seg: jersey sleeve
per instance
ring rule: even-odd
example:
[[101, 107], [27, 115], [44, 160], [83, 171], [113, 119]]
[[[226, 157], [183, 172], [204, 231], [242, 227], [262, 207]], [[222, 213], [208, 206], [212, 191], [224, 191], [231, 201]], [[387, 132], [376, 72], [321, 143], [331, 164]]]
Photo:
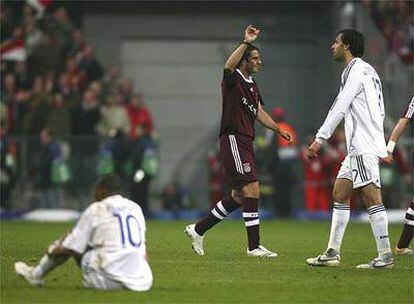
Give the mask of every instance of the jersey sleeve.
[[339, 93], [330, 109], [326, 118], [323, 124], [318, 131], [316, 135], [316, 139], [320, 141], [321, 139], [325, 140], [329, 139], [336, 128], [344, 117], [356, 95], [360, 92], [362, 85], [362, 81], [360, 73], [356, 70], [351, 71], [345, 84], [343, 88]]
[[236, 70], [232, 71], [228, 69], [224, 69], [223, 74], [223, 82], [225, 82], [229, 87], [233, 87], [236, 83]]
[[414, 96], [413, 96], [403, 117], [403, 118], [412, 119], [413, 119], [414, 115]]
[[92, 205], [87, 209], [86, 209], [71, 232], [64, 240], [61, 245], [66, 248], [76, 252], [80, 254], [84, 253], [87, 247], [88, 243], [91, 238], [93, 230]]

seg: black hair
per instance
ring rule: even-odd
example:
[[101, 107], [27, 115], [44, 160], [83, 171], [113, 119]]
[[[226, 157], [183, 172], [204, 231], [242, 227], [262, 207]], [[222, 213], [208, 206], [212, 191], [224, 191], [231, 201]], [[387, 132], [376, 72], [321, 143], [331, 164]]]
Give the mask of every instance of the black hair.
[[364, 55], [365, 41], [364, 35], [356, 30], [352, 29], [345, 29], [338, 32], [337, 31], [337, 35], [341, 35], [341, 39], [342, 41], [345, 45], [349, 45], [349, 49], [351, 53], [354, 57], [361, 57]]
[[118, 194], [122, 194], [123, 189], [121, 180], [117, 175], [113, 174], [106, 174], [99, 178], [97, 182], [96, 183], [95, 188], [96, 190], [100, 190], [105, 192], [105, 197], [112, 195]]
[[238, 69], [242, 63], [245, 59], [246, 61], [250, 58], [252, 51], [256, 50], [260, 52], [259, 48], [251, 44], [250, 43], [244, 52], [237, 66]]

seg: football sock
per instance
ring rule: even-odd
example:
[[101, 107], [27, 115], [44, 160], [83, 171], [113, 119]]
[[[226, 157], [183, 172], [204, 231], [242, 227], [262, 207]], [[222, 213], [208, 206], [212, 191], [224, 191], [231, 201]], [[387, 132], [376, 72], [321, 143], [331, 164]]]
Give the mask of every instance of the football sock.
[[335, 250], [335, 251], [339, 253], [344, 234], [350, 218], [350, 206], [347, 204], [345, 204], [334, 202], [334, 205], [332, 214], [330, 234], [328, 246], [328, 249], [331, 248]]
[[258, 211], [258, 207], [259, 199], [257, 198], [244, 198], [243, 205], [243, 216], [245, 223], [247, 233], [248, 241], [248, 246], [250, 251], [259, 247], [260, 241], [259, 228], [260, 224]]
[[386, 211], [384, 205], [376, 205], [368, 208], [367, 209], [369, 215], [369, 219], [370, 223], [375, 239], [379, 256], [383, 254], [391, 252], [388, 231], [388, 220]]
[[197, 223], [195, 227], [195, 231], [201, 236], [208, 230], [218, 223], [225, 219], [228, 215], [240, 207], [240, 205], [233, 199], [231, 195], [228, 195], [216, 204], [215, 206], [207, 216]]
[[410, 243], [413, 238], [414, 224], [414, 202], [412, 202], [406, 212], [405, 217], [405, 223], [403, 227], [403, 230], [398, 243], [397, 246], [399, 248], [408, 248]]
[[47, 254], [45, 254], [41, 259], [39, 263], [34, 269], [33, 275], [37, 277], [43, 277], [57, 266], [63, 263], [67, 260], [67, 257], [52, 257]]

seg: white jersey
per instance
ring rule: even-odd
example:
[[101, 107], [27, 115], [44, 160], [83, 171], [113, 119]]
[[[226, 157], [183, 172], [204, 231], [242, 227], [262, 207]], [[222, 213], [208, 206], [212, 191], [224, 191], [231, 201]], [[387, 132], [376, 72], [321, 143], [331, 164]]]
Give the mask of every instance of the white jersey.
[[379, 157], [386, 157], [387, 155], [383, 124], [385, 114], [381, 80], [373, 67], [360, 58], [354, 58], [344, 70], [341, 76], [341, 83], [340, 90], [323, 124], [317, 132], [316, 137], [318, 141], [329, 139], [342, 119], [345, 118], [345, 132], [348, 155], [374, 154]]
[[91, 267], [96, 268], [105, 273], [108, 278], [120, 282], [127, 288], [136, 290], [140, 288], [139, 283], [145, 277], [152, 282], [152, 274], [147, 262], [145, 237], [146, 227], [145, 220], [140, 206], [132, 201], [125, 198], [120, 195], [113, 195], [99, 202], [92, 203], [83, 213], [72, 231], [65, 239], [62, 244], [66, 248], [70, 249], [80, 254], [83, 254], [92, 250], [97, 259]]
[[412, 120], [413, 120], [414, 114], [414, 96], [413, 96], [410, 101], [407, 109], [404, 115], [404, 119], [405, 118]]

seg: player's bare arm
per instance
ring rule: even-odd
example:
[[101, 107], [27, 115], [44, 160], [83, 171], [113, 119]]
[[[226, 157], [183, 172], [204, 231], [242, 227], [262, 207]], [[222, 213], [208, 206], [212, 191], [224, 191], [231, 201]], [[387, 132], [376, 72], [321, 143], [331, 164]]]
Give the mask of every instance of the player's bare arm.
[[292, 143], [293, 139], [291, 135], [286, 131], [281, 129], [279, 126], [272, 118], [264, 109], [259, 102], [258, 110], [257, 119], [261, 124], [267, 128], [272, 130], [281, 136], [285, 139], [290, 143]]
[[391, 134], [390, 138], [388, 142], [387, 147], [388, 156], [384, 158], [382, 158], [382, 161], [390, 165], [393, 161], [393, 154], [395, 146], [397, 142], [403, 133], [405, 129], [409, 123], [409, 119], [407, 118], [400, 118], [398, 122], [394, 128]]
[[243, 55], [248, 46], [248, 44], [253, 42], [257, 39], [258, 35], [260, 32], [260, 30], [256, 28], [252, 25], [249, 25], [245, 30], [243, 43], [238, 46], [229, 57], [226, 62], [224, 68], [229, 70], [232, 72], [235, 70]]

